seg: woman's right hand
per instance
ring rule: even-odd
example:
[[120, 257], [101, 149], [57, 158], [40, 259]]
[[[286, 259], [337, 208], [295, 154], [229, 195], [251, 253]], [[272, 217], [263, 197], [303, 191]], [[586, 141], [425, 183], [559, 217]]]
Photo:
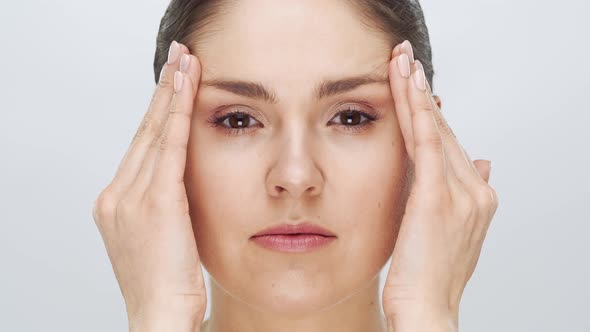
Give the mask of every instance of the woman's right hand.
[[149, 107], [112, 182], [100, 193], [93, 206], [93, 217], [100, 232], [126, 305], [130, 331], [159, 330], [198, 331], [206, 310], [206, 291], [189, 212], [189, 208], [184, 181], [187, 148], [194, 101], [197, 92], [201, 71], [199, 60], [189, 52], [186, 46], [173, 42]]

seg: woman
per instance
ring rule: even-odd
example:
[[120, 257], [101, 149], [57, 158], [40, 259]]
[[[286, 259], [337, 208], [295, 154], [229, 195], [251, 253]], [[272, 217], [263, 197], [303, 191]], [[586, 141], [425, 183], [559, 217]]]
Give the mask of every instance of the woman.
[[[93, 212], [125, 301], [131, 331], [456, 331], [461, 294], [476, 265], [483, 240], [498, 203], [494, 190], [488, 184], [490, 161], [470, 160], [440, 113], [441, 99], [431, 94], [432, 71], [429, 39], [420, 5], [412, 1], [278, 1], [266, 0], [216, 1], [173, 0], [161, 22], [155, 61], [157, 84], [151, 104], [112, 182], [98, 195]], [[391, 256], [392, 260], [383, 291], [379, 295], [379, 272]], [[207, 298], [200, 263], [212, 276], [211, 300]], [[203, 323], [207, 300], [211, 301], [211, 316]]]

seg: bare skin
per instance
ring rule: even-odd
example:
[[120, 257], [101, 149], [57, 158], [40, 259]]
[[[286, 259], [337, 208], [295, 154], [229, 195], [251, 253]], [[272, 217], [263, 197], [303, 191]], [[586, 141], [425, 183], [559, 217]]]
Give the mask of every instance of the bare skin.
[[[283, 13], [270, 2], [258, 1], [275, 16], [256, 10], [247, 15], [248, 23], [228, 15], [225, 30], [197, 57], [183, 44], [174, 44], [149, 108], [112, 182], [99, 194], [92, 213], [102, 236], [127, 307], [130, 330], [220, 331], [456, 331], [461, 294], [475, 267], [486, 231], [498, 205], [496, 194], [488, 184], [490, 165], [484, 160], [471, 161], [440, 113], [441, 100], [432, 94], [408, 42], [384, 52], [385, 39], [355, 24], [355, 13], [334, 3], [298, 2], [298, 10], [305, 19], [321, 14], [321, 20], [309, 20], [302, 24], [279, 25]], [[248, 236], [264, 227], [290, 217], [311, 219], [337, 232], [337, 244], [310, 255], [288, 256], [264, 251], [248, 242]], [[385, 75], [387, 82], [365, 86], [321, 102], [312, 100], [314, 83], [322, 78], [368, 73]], [[367, 112], [354, 100], [366, 99], [381, 116], [369, 129], [353, 134], [340, 127], [325, 126], [337, 114], [329, 110], [345, 101]], [[273, 105], [234, 95], [202, 83], [230, 76], [259, 81], [275, 89], [280, 102]], [[206, 122], [222, 103], [237, 106], [264, 125], [228, 138], [220, 127], [212, 128]], [[415, 178], [403, 215], [397, 216], [403, 196], [401, 185], [407, 158], [415, 166]], [[202, 323], [207, 301], [201, 265], [212, 275], [212, 312], [209, 321]], [[378, 293], [378, 273], [393, 252], [393, 258], [382, 295]], [[268, 33], [268, 38], [248, 38], [239, 34], [243, 25]], [[256, 217], [248, 216], [241, 207], [216, 202], [236, 202], [246, 196]], [[254, 47], [253, 43], [283, 43], [273, 33], [290, 41], [281, 47]], [[295, 53], [298, 43], [308, 43], [307, 54]], [[326, 39], [308, 38], [311, 21], [312, 31]], [[231, 171], [238, 165], [247, 177]], [[366, 43], [354, 49], [346, 43]], [[316, 137], [312, 144], [304, 137]], [[300, 126], [304, 118], [310, 126]], [[282, 186], [282, 194], [272, 190]]]

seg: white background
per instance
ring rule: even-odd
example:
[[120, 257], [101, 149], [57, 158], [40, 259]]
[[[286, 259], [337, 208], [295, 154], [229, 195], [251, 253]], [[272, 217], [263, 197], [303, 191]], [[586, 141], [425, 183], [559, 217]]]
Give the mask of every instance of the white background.
[[[32, 0], [0, 2], [0, 113], [0, 331], [127, 331], [125, 305], [101, 239], [91, 215], [92, 202], [111, 179], [149, 103], [154, 86], [153, 61], [158, 24], [168, 3], [164, 1], [117, 1]], [[491, 185], [497, 190], [501, 203], [487, 235], [476, 271], [467, 286], [461, 303], [460, 330], [484, 332], [511, 331], [590, 331], [589, 310], [590, 197], [588, 108], [586, 98], [590, 54], [588, 42], [590, 4], [586, 1], [480, 0], [423, 0], [423, 6], [431, 37], [435, 73], [435, 92], [443, 98], [443, 114], [473, 159], [492, 159]]]

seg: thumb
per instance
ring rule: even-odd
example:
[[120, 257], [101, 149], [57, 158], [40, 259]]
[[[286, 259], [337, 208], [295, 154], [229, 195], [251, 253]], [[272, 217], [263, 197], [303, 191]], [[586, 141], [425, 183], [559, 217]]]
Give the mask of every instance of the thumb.
[[487, 160], [474, 160], [473, 163], [481, 177], [487, 182], [489, 181], [490, 174], [491, 170], [491, 161]]

